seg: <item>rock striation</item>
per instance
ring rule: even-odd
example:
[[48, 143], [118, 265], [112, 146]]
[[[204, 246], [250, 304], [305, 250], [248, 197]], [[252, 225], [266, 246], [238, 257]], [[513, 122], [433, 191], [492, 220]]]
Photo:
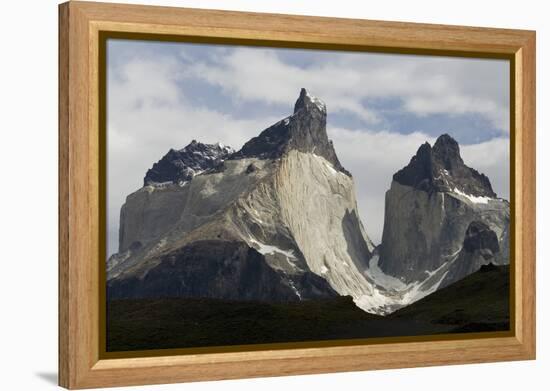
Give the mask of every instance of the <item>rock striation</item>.
[[273, 302], [287, 302], [349, 296], [365, 311], [385, 315], [404, 307], [489, 265], [509, 264], [509, 202], [496, 196], [488, 177], [463, 163], [458, 143], [448, 134], [441, 135], [432, 147], [429, 143], [422, 144], [407, 166], [395, 173], [390, 188], [386, 193], [385, 218], [382, 243], [376, 248], [366, 234], [358, 212], [353, 177], [341, 164], [326, 131], [327, 108], [323, 102], [302, 88], [291, 115], [272, 125], [247, 142], [237, 152], [221, 144], [204, 144], [194, 140], [183, 149], [170, 151], [146, 172], [143, 187], [128, 196], [120, 212], [119, 251], [107, 261], [107, 294], [109, 299], [174, 297]]
[[364, 274], [374, 247], [359, 220], [353, 179], [340, 163], [326, 132], [326, 105], [302, 89], [294, 107], [293, 114], [271, 126], [249, 141], [238, 151], [233, 153], [213, 145], [194, 143], [179, 151], [171, 151], [147, 173], [143, 187], [128, 196], [121, 210], [119, 252], [111, 257], [107, 264], [108, 298], [140, 297], [204, 297], [240, 300], [293, 301], [348, 295], [356, 299], [374, 294], [372, 285]]
[[[417, 281], [436, 271], [443, 273], [450, 262], [463, 263], [461, 270], [477, 271], [480, 262], [458, 254], [471, 253], [471, 241], [483, 238], [483, 243], [489, 245], [489, 236], [493, 243], [488, 248], [495, 254], [498, 248], [507, 248], [510, 216], [508, 201], [498, 198], [492, 189], [489, 179], [484, 175], [465, 165], [460, 155], [458, 143], [448, 135], [444, 134], [438, 138], [433, 147], [426, 143], [421, 146], [408, 165], [394, 175], [390, 190], [386, 194], [385, 217], [382, 241], [380, 248], [380, 268], [386, 273], [408, 282]], [[465, 276], [464, 272], [449, 273], [446, 278], [447, 284]], [[499, 255], [497, 264], [508, 264], [507, 251], [504, 256]]]

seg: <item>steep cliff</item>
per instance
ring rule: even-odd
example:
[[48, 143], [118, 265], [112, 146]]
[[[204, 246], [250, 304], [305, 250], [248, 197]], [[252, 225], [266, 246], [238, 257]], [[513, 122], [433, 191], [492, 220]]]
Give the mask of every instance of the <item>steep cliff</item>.
[[326, 105], [302, 88], [292, 114], [253, 137], [237, 152], [220, 144], [204, 144], [194, 141], [183, 149], [171, 150], [146, 173], [143, 187], [128, 196], [120, 214], [119, 251], [107, 261], [108, 298], [196, 297], [216, 299], [282, 302], [329, 298], [348, 294], [359, 307], [368, 312], [380, 314], [391, 313], [467, 276], [487, 264], [509, 264], [509, 203], [495, 195], [488, 177], [463, 164], [458, 143], [448, 135], [441, 135], [434, 145], [422, 144], [407, 166], [397, 172], [387, 193], [382, 243], [376, 249], [367, 236], [358, 213], [353, 177], [341, 164], [326, 131]]
[[[129, 196], [121, 211], [119, 251], [108, 260], [108, 293], [110, 298], [170, 296], [276, 301], [287, 301], [346, 295], [359, 299], [373, 294], [373, 287], [363, 273], [374, 249], [358, 217], [353, 179], [340, 163], [326, 132], [326, 106], [317, 98], [313, 97], [303, 89], [295, 105], [293, 114], [265, 130], [245, 144], [239, 152], [215, 155], [215, 164], [204, 169], [205, 163], [180, 157], [193, 146], [185, 147], [177, 157], [171, 152], [151, 169], [163, 180], [155, 181], [150, 169], [145, 180], [145, 186]], [[194, 175], [181, 179], [188, 163], [193, 165]], [[256, 280], [251, 269], [260, 273]]]
[[[380, 248], [380, 268], [386, 273], [407, 282], [417, 281], [436, 271], [443, 272], [451, 262], [463, 263], [462, 268], [471, 272], [478, 270], [480, 262], [458, 257], [466, 242], [464, 237], [470, 235], [474, 227], [484, 225], [496, 238], [496, 247], [504, 249], [495, 258], [495, 263], [500, 264], [508, 263], [508, 228], [510, 219], [509, 202], [496, 197], [489, 180], [486, 176], [465, 165], [460, 155], [458, 143], [448, 135], [441, 135], [432, 148], [428, 143], [423, 144], [407, 166], [394, 175], [390, 190], [386, 194], [385, 217], [382, 241]], [[447, 284], [465, 276], [458, 272], [453, 279], [449, 273], [446, 278]], [[478, 221], [480, 225], [472, 225], [473, 221]]]

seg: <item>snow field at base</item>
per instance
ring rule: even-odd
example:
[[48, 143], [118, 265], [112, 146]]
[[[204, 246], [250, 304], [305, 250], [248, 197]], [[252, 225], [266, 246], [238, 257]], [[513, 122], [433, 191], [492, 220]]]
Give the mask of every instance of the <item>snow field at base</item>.
[[[364, 295], [355, 300], [356, 305], [367, 312], [382, 315], [386, 315], [400, 308], [413, 303], [434, 292], [435, 292], [447, 274], [447, 271], [441, 272], [446, 268], [455, 260], [460, 249], [450, 256], [451, 258], [438, 268], [432, 271], [426, 271], [427, 277], [423, 280], [407, 284], [397, 278], [388, 275], [383, 272], [378, 265], [379, 258], [378, 254], [373, 255], [369, 263], [368, 269], [363, 273], [375, 283], [372, 295]], [[434, 281], [432, 281], [432, 277], [439, 275]]]

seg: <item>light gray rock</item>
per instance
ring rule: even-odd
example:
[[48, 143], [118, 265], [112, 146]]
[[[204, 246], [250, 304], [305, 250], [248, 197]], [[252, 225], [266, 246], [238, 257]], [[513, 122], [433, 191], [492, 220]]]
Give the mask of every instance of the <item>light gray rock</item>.
[[474, 202], [466, 196], [452, 192], [438, 192], [430, 193], [394, 182], [386, 195], [385, 222], [381, 250], [381, 268], [387, 273], [409, 282], [417, 280], [423, 276], [426, 271], [433, 271], [449, 260], [461, 250], [464, 235], [470, 223], [475, 220], [483, 221], [501, 237], [503, 249], [509, 246], [505, 233], [509, 224], [509, 203], [501, 199], [488, 199], [484, 202]]
[[[263, 270], [265, 284], [283, 284], [287, 288], [255, 289], [257, 299], [269, 300], [269, 292], [274, 292], [272, 300], [289, 300], [288, 288], [294, 293], [289, 297], [298, 300], [316, 297], [330, 297], [336, 294], [353, 296], [357, 301], [363, 296], [373, 294], [372, 286], [363, 273], [374, 249], [358, 217], [353, 178], [339, 163], [332, 145], [326, 134], [326, 106], [303, 90], [297, 102], [293, 115], [269, 128], [223, 162], [223, 168], [200, 173], [184, 184], [172, 183], [148, 185], [128, 196], [121, 212], [119, 252], [108, 260], [108, 280], [112, 297], [150, 295], [166, 290], [155, 276], [166, 276], [171, 270], [184, 280], [190, 278], [185, 265], [173, 265], [169, 262], [188, 262], [190, 249], [196, 248], [196, 243], [209, 243], [215, 248], [233, 249], [235, 245], [225, 243], [238, 243], [239, 254], [245, 254], [242, 245], [255, 250], [251, 259], [241, 255], [233, 261], [230, 252], [224, 252], [227, 262], [235, 262], [235, 267], [248, 269], [250, 262], [261, 260], [277, 277]], [[229, 287], [250, 282], [251, 276], [227, 271], [227, 283], [201, 285], [197, 290], [179, 289], [175, 277], [170, 280], [170, 292], [189, 296], [194, 292], [211, 297], [239, 298], [228, 294]], [[213, 278], [220, 281], [214, 266], [201, 270], [201, 278]], [[216, 266], [217, 261], [206, 257], [203, 261]]]
[[[501, 250], [495, 262], [502, 264], [508, 263], [508, 230], [510, 219], [509, 202], [503, 199], [497, 198], [492, 189], [488, 178], [465, 165], [460, 157], [458, 144], [447, 135], [442, 135], [432, 149], [427, 143], [421, 146], [409, 165], [395, 175], [390, 188], [386, 193], [385, 216], [382, 243], [380, 247], [380, 268], [386, 273], [408, 283], [421, 280], [428, 273], [446, 269], [443, 265], [455, 260], [462, 248], [465, 233], [472, 222], [479, 221], [487, 225], [497, 236]], [[470, 259], [470, 265], [464, 266], [464, 270], [476, 271], [479, 267], [479, 262]], [[453, 280], [450, 273], [446, 278], [446, 283], [466, 276], [460, 271]]]

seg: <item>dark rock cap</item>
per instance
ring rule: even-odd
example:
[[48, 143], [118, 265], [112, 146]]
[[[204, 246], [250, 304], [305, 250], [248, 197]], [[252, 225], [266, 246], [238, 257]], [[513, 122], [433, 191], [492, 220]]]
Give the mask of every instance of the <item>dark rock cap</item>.
[[205, 144], [192, 140], [190, 144], [180, 150], [170, 149], [164, 157], [153, 165], [147, 172], [144, 179], [144, 186], [168, 182], [178, 183], [191, 180], [193, 176], [203, 171], [218, 167], [233, 151], [230, 147], [224, 145], [219, 143], [213, 144]]
[[313, 153], [324, 158], [333, 164], [334, 168], [350, 176], [352, 175], [340, 164], [332, 143], [328, 138], [326, 130], [326, 105], [319, 99], [309, 94], [306, 89], [302, 88], [299, 96], [294, 106], [294, 114], [276, 123], [263, 131], [257, 136], [245, 143], [241, 150], [234, 154], [231, 159], [254, 157], [262, 159], [277, 159], [292, 149], [307, 153]]
[[393, 177], [395, 181], [403, 185], [429, 192], [444, 192], [458, 190], [469, 195], [478, 196], [496, 197], [489, 180], [485, 175], [465, 165], [461, 157], [459, 144], [449, 134], [442, 134], [436, 141], [433, 147], [427, 142], [421, 145], [407, 166], [397, 172]]
[[458, 142], [449, 135], [447, 134], [441, 134], [437, 139], [433, 147], [433, 154], [435, 159], [443, 165], [445, 169], [450, 170], [454, 168], [464, 164], [462, 159], [460, 155], [460, 150]]
[[308, 110], [318, 110], [326, 114], [326, 106], [324, 102], [317, 98], [309, 94], [305, 88], [301, 88], [300, 94], [295, 104], [294, 109], [294, 113], [297, 113], [298, 111], [303, 109]]

